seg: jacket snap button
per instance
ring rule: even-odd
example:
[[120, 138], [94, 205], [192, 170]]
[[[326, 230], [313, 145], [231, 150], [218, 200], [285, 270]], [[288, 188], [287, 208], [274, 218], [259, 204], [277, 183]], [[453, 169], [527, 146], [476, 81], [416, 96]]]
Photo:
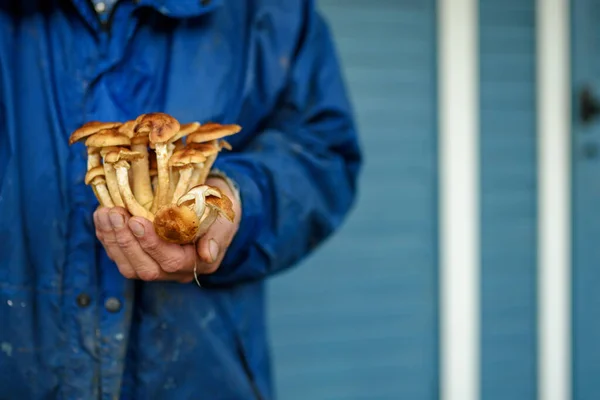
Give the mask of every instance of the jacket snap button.
[[114, 297], [107, 298], [104, 305], [106, 310], [113, 313], [118, 312], [121, 308], [121, 303], [118, 299]]
[[81, 307], [86, 307], [90, 305], [91, 301], [91, 300], [90, 296], [84, 293], [83, 293], [79, 295], [78, 295], [76, 300], [78, 305]]

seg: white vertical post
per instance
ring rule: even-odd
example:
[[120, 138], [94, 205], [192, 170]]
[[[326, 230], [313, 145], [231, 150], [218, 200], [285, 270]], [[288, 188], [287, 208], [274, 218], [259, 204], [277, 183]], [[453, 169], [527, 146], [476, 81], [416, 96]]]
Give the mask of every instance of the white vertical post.
[[478, 13], [477, 0], [439, 0], [439, 77], [440, 141], [440, 218], [441, 340], [441, 400], [477, 400], [479, 396], [479, 266], [479, 180], [478, 55]]
[[571, 313], [570, 291], [571, 279], [571, 237], [570, 198], [571, 194], [570, 163], [570, 123], [571, 119], [570, 100], [570, 0], [539, 0], [537, 4], [537, 44], [538, 160], [539, 186], [538, 247], [539, 269], [538, 293], [539, 337], [538, 359], [539, 371], [539, 400], [567, 400], [571, 398], [570, 368], [571, 364], [570, 339]]

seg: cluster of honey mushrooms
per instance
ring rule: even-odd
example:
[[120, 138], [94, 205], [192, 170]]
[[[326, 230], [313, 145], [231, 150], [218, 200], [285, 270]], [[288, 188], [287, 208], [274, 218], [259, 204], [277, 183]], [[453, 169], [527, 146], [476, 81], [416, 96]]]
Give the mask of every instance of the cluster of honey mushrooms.
[[90, 185], [101, 206], [106, 207], [118, 206], [127, 209], [132, 215], [145, 218], [152, 221], [156, 232], [163, 240], [180, 244], [192, 243], [205, 233], [220, 215], [230, 222], [235, 218], [231, 200], [216, 187], [207, 185], [206, 180], [219, 152], [224, 149], [231, 150], [231, 145], [222, 138], [239, 133], [241, 126], [233, 124], [225, 125], [214, 123], [201, 124], [197, 122], [182, 124], [170, 115], [163, 113], [148, 113], [140, 115], [137, 119], [125, 122], [88, 122], [70, 134], [69, 145], [82, 141], [87, 148], [87, 171], [84, 184]]

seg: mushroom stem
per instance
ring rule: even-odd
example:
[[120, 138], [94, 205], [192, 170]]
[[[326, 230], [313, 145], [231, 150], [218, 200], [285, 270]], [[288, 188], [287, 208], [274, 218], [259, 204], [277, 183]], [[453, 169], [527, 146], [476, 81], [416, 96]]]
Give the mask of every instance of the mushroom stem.
[[133, 192], [136, 199], [142, 206], [148, 210], [150, 210], [154, 198], [149, 171], [149, 159], [147, 147], [147, 144], [143, 143], [132, 143], [131, 150], [142, 154], [142, 158], [138, 160], [133, 160], [131, 166], [133, 181]]
[[105, 184], [105, 179], [100, 177], [96, 177], [91, 183], [94, 191], [101, 206], [106, 207], [114, 207], [114, 204], [109, 193]]
[[157, 201], [153, 204], [153, 208], [155, 207], [157, 208], [168, 203], [169, 181], [169, 168], [168, 163], [169, 157], [168, 152], [167, 143], [156, 143], [157, 167], [158, 176], [158, 180]]
[[[151, 177], [151, 183], [153, 192], [156, 193], [158, 185], [158, 179], [157, 175], [155, 175]], [[152, 205], [153, 203], [154, 205], [154, 199], [156, 199], [156, 196], [154, 196]]]
[[[167, 199], [172, 199], [178, 183], [179, 177], [179, 173], [176, 169], [169, 165], [169, 191], [168, 189]], [[170, 159], [173, 153], [177, 147], [175, 143], [167, 143], [167, 160], [171, 160]]]
[[115, 205], [121, 207], [126, 207], [121, 197], [118, 186], [116, 173], [113, 164], [111, 163], [104, 162], [104, 166], [105, 174], [106, 184], [108, 188], [108, 191]]
[[201, 168], [199, 168], [198, 175], [196, 178], [197, 180], [192, 183], [194, 185], [203, 185], [205, 182], [215, 161], [217, 157], [217, 153], [212, 155], [208, 156], [206, 160]]
[[188, 186], [195, 186], [201, 184], [200, 182], [199, 182], [204, 169], [204, 163], [198, 163], [194, 165], [194, 167], [192, 175], [190, 179], [190, 185]]
[[99, 148], [93, 147], [89, 147], [87, 150], [88, 155], [87, 164], [87, 169], [88, 171], [92, 169], [101, 165], [101, 157], [99, 153]]
[[201, 218], [196, 237], [199, 237], [205, 234], [218, 217], [219, 213], [218, 211], [211, 207], [207, 207], [202, 218]]
[[154, 221], [154, 215], [142, 206], [136, 199], [131, 190], [129, 183], [128, 169], [130, 168], [129, 163], [123, 160], [119, 160], [115, 165], [118, 187], [121, 193], [129, 211], [130, 211], [132, 215], [145, 218], [151, 221]]
[[191, 165], [189, 166], [183, 167], [179, 169], [179, 179], [178, 181], [172, 197], [172, 203], [176, 203], [181, 196], [185, 194], [189, 186], [190, 180], [193, 173], [194, 169]]

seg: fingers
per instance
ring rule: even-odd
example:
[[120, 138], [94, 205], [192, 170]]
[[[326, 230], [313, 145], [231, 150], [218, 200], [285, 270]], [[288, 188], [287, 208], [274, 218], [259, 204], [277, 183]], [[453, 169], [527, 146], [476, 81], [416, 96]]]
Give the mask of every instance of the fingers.
[[208, 178], [207, 184], [217, 187], [231, 199], [235, 217], [233, 222], [226, 220], [223, 216], [219, 216], [204, 235], [198, 241], [196, 245], [196, 249], [199, 256], [199, 261], [197, 267], [198, 274], [213, 274], [219, 267], [221, 262], [239, 227], [242, 211], [240, 205], [228, 184], [220, 178]]
[[188, 273], [193, 271], [196, 255], [193, 245], [182, 246], [180, 245], [166, 242], [159, 238], [155, 231], [151, 222], [143, 218], [136, 217], [132, 217], [128, 223], [130, 230], [139, 243], [141, 249], [155, 261], [160, 267], [164, 271], [168, 273]]
[[200, 258], [197, 267], [198, 274], [210, 274], [215, 272], [218, 268], [225, 254], [226, 249], [229, 247], [237, 230], [237, 225], [228, 221], [221, 217], [218, 217], [208, 231], [197, 243], [197, 251]]
[[147, 254], [146, 254], [129, 228], [128, 224], [129, 216], [125, 210], [116, 207], [109, 211], [109, 216], [115, 236], [116, 242], [119, 248], [126, 258], [130, 265], [134, 268], [137, 275], [140, 279], [150, 281], [159, 279], [161, 274], [161, 270], [158, 264]]
[[[96, 211], [94, 218], [96, 226], [96, 235], [106, 249], [108, 255], [117, 265], [122, 275], [130, 279], [140, 279], [146, 281], [165, 280], [181, 282], [190, 282], [194, 276], [188, 272], [173, 271], [173, 273], [164, 270], [154, 258], [144, 250], [139, 239], [133, 233], [140, 234], [139, 230], [125, 209], [115, 207], [110, 209], [104, 208]], [[140, 218], [136, 220], [144, 221], [152, 226], [149, 221]], [[130, 229], [132, 225], [135, 230]]]
[[115, 262], [121, 274], [127, 278], [133, 279], [138, 277], [134, 269], [125, 255], [120, 248], [109, 217], [109, 208], [100, 208], [94, 214], [94, 221], [96, 228], [96, 235], [98, 239], [103, 245], [109, 258]]

